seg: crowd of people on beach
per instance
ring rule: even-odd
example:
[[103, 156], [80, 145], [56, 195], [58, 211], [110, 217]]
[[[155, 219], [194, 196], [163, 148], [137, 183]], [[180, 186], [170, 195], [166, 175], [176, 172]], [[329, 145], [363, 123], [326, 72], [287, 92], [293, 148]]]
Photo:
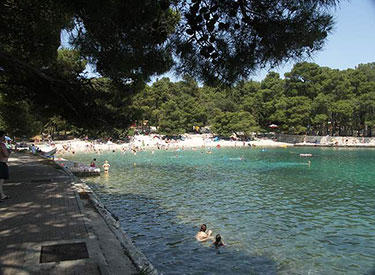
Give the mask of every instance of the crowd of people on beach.
[[176, 151], [191, 150], [195, 151], [201, 148], [206, 149], [208, 153], [212, 153], [212, 148], [220, 149], [222, 147], [247, 147], [256, 146], [247, 141], [224, 140], [216, 141], [209, 135], [204, 135], [189, 137], [182, 139], [163, 138], [160, 136], [155, 135], [153, 136], [134, 136], [128, 143], [120, 142], [113, 142], [112, 138], [106, 141], [86, 140], [79, 140], [77, 139], [64, 142], [57, 142], [50, 145], [57, 148], [57, 154], [62, 155], [69, 155], [77, 153], [92, 153], [100, 155], [106, 152], [120, 152], [124, 154], [128, 152], [135, 155], [139, 152], [147, 150], [151, 150], [153, 152], [157, 150]]

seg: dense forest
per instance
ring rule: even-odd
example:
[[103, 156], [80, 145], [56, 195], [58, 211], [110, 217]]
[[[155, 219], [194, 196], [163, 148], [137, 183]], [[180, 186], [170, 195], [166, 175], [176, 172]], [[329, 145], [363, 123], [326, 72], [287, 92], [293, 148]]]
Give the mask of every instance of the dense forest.
[[[212, 87], [200, 84], [192, 77], [186, 76], [179, 82], [171, 82], [169, 78], [163, 78], [144, 88], [141, 92], [125, 97], [113, 97], [108, 95], [117, 94], [118, 87], [107, 78], [96, 78], [91, 80], [100, 92], [97, 103], [116, 113], [116, 119], [123, 118], [143, 127], [146, 131], [152, 126], [157, 128], [157, 133], [175, 135], [191, 132], [198, 127], [209, 127], [211, 131], [220, 136], [229, 136], [235, 133], [247, 136], [254, 132], [264, 132], [273, 131], [290, 134], [372, 136], [375, 125], [375, 63], [361, 64], [354, 69], [340, 70], [323, 67], [313, 63], [302, 62], [296, 64], [290, 72], [286, 73], [283, 80], [278, 73], [271, 72], [261, 81], [243, 81], [231, 87], [226, 86]], [[47, 120], [32, 113], [32, 107], [28, 101], [18, 101], [16, 105], [3, 95], [0, 104], [2, 128], [11, 128], [14, 135], [34, 135], [44, 130], [53, 134], [66, 131], [78, 134], [88, 134], [93, 136], [108, 135], [121, 138], [129, 134], [129, 128], [113, 127], [114, 121], [107, 130], [88, 130], [74, 127], [61, 117], [53, 116]], [[277, 124], [277, 129], [270, 129], [269, 124]]]
[[197, 83], [191, 77], [185, 77], [183, 81], [176, 83], [170, 82], [168, 78], [163, 78], [145, 89], [133, 98], [132, 111], [139, 122], [147, 120], [149, 124], [157, 127], [162, 134], [177, 134], [192, 131], [193, 126], [209, 126], [214, 133], [224, 136], [229, 136], [233, 133], [243, 133], [248, 136], [251, 132], [270, 131], [269, 124], [278, 124], [277, 132], [292, 134], [325, 135], [362, 135], [371, 136], [375, 123], [375, 63], [361, 64], [354, 69], [348, 69], [342, 71], [319, 66], [313, 63], [302, 62], [295, 65], [291, 71], [285, 74], [285, 79], [281, 79], [279, 74], [271, 72], [261, 82], [251, 81], [241, 82], [233, 87], [224, 89], [206, 86], [198, 87]]

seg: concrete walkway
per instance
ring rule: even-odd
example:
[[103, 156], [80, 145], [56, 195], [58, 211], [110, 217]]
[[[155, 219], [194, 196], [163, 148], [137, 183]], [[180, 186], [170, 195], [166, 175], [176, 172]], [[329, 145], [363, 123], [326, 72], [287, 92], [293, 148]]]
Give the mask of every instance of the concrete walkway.
[[115, 235], [93, 205], [87, 200], [81, 200], [72, 183], [72, 178], [64, 171], [49, 161], [28, 154], [14, 153], [9, 160], [10, 174], [10, 179], [5, 182], [4, 190], [11, 198], [0, 203], [0, 274], [115, 274], [138, 274], [139, 270], [125, 252]]

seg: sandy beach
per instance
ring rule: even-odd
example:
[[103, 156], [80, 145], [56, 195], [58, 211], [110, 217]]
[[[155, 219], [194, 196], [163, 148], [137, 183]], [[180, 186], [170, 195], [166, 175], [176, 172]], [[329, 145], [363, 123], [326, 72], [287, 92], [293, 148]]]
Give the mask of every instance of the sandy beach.
[[305, 136], [303, 142], [296, 142], [295, 137], [301, 136], [291, 136], [292, 138], [280, 138], [289, 142], [282, 142], [267, 138], [256, 138], [251, 141], [227, 140], [219, 139], [215, 139], [213, 135], [207, 134], [183, 134], [181, 139], [171, 139], [163, 138], [163, 136], [154, 134], [155, 135], [136, 135], [131, 138], [129, 142], [114, 142], [110, 140], [105, 141], [76, 139], [66, 140], [60, 140], [47, 143], [43, 142], [34, 144], [42, 151], [47, 153], [56, 147], [56, 154], [60, 156], [78, 153], [95, 153], [100, 154], [108, 151], [124, 153], [128, 151], [134, 153], [138, 151], [151, 150], [171, 150], [175, 151], [180, 150], [204, 150], [209, 151], [214, 148], [222, 148], [226, 147], [235, 148], [252, 148], [256, 147], [279, 148], [284, 148], [296, 146], [309, 147], [365, 147], [370, 148], [375, 147], [375, 138], [343, 137], [327, 137]]
[[104, 142], [100, 142], [89, 140], [74, 139], [74, 140], [55, 141], [50, 144], [35, 144], [43, 151], [47, 151], [56, 146], [58, 155], [72, 154], [86, 152], [95, 152], [99, 154], [108, 151], [130, 151], [134, 152], [142, 150], [189, 150], [204, 149], [209, 150], [213, 148], [230, 147], [241, 147], [245, 148], [252, 147], [284, 147], [282, 148], [293, 146], [291, 143], [278, 142], [268, 139], [258, 139], [251, 141], [219, 140], [214, 140], [211, 135], [188, 135], [183, 135], [183, 139], [175, 140], [162, 139], [162, 137], [158, 135], [137, 135], [133, 137], [129, 143], [115, 143], [111, 141]]

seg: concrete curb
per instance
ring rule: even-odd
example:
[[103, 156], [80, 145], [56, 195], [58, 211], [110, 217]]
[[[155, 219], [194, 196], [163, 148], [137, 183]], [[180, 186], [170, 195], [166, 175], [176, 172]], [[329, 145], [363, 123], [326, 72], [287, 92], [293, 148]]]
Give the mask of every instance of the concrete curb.
[[78, 178], [68, 169], [64, 167], [59, 165], [53, 161], [54, 164], [65, 171], [69, 177], [76, 190], [77, 195], [82, 194], [87, 195], [89, 200], [106, 223], [109, 228], [119, 241], [125, 253], [130, 259], [141, 273], [141, 274], [154, 275], [163, 274], [158, 272], [155, 268], [143, 253], [139, 249], [135, 247], [131, 240], [120, 226], [119, 222], [117, 217], [112, 213], [103, 205], [89, 186]]

